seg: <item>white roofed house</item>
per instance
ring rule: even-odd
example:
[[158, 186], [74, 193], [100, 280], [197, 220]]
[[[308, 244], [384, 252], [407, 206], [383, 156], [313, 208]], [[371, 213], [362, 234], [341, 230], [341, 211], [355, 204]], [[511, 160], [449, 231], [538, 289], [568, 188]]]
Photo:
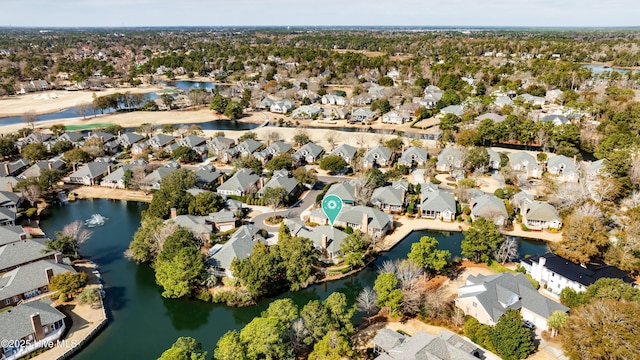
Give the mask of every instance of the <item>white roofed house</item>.
[[404, 151], [398, 160], [398, 164], [407, 166], [412, 167], [415, 165], [417, 166], [421, 166], [426, 164], [428, 160], [428, 152], [424, 149], [415, 146], [411, 146]]
[[363, 157], [362, 162], [364, 169], [370, 169], [376, 167], [388, 167], [392, 165], [392, 157], [393, 153], [389, 148], [379, 145], [369, 150]]
[[341, 144], [337, 147], [331, 152], [331, 155], [337, 155], [343, 158], [347, 163], [347, 164], [351, 165], [354, 159], [358, 149], [350, 145], [346, 144], [342, 143], [344, 144]]
[[260, 101], [257, 105], [256, 107], [259, 109], [268, 109], [273, 105], [277, 102], [276, 101], [269, 97], [266, 97]]
[[450, 105], [440, 110], [440, 113], [444, 115], [448, 114], [452, 114], [458, 116], [456, 117], [461, 117], [464, 113], [464, 106], [462, 105]]
[[532, 200], [534, 201], [525, 201], [521, 211], [522, 219], [522, 223], [532, 230], [555, 229], [560, 229], [562, 226], [562, 219], [554, 206], [545, 202]]
[[217, 188], [216, 192], [222, 195], [228, 195], [243, 196], [249, 193], [256, 193], [259, 189], [258, 184], [260, 179], [261, 178], [249, 169], [239, 169], [235, 174]]
[[464, 164], [464, 153], [459, 149], [455, 147], [451, 146], [447, 146], [438, 154], [437, 159], [436, 168], [438, 171], [449, 172], [456, 170], [462, 169]]
[[322, 97], [321, 101], [323, 105], [336, 105], [343, 106], [347, 105], [347, 101], [346, 98], [338, 95], [331, 94], [327, 94], [323, 96]]
[[488, 169], [489, 171], [494, 170], [499, 170], [501, 166], [500, 167], [501, 161], [501, 157], [499, 153], [489, 148], [486, 148], [487, 152], [489, 156], [489, 160]]
[[543, 97], [535, 96], [526, 93], [519, 96], [524, 102], [534, 105], [538, 105], [541, 106], [545, 104], [547, 100]]
[[280, 100], [275, 102], [275, 103], [270, 106], [270, 112], [276, 113], [285, 114], [292, 110], [294, 107], [295, 109], [295, 104], [293, 101], [286, 99], [282, 100]]
[[550, 174], [555, 175], [558, 180], [562, 182], [579, 182], [579, 172], [575, 164], [574, 160], [563, 155], [560, 155], [551, 157], [547, 160], [547, 170]]
[[411, 116], [407, 113], [395, 110], [393, 110], [383, 114], [382, 118], [382, 122], [384, 123], [397, 124], [403, 124], [411, 120]]
[[311, 119], [319, 116], [323, 113], [323, 109], [322, 108], [318, 106], [308, 105], [304, 105], [294, 110], [293, 109], [292, 116], [294, 118], [307, 119]]
[[299, 149], [292, 155], [294, 162], [302, 165], [306, 164], [310, 164], [315, 162], [320, 159], [321, 156], [324, 152], [324, 148], [311, 142], [304, 145]]
[[456, 201], [452, 194], [438, 189], [434, 189], [428, 185], [421, 188], [420, 209], [420, 214], [422, 218], [432, 219], [450, 222], [455, 220], [456, 212], [457, 212]]

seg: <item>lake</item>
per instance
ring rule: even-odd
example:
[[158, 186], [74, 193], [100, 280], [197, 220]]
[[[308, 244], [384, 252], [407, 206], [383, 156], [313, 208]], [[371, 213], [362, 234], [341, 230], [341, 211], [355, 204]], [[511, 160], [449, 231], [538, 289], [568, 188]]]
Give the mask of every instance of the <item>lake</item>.
[[602, 74], [606, 72], [610, 72], [614, 71], [618, 72], [622, 74], [625, 74], [629, 72], [637, 73], [640, 70], [634, 70], [626, 69], [611, 67], [605, 67], [604, 65], [596, 64], [583, 64], [582, 67], [590, 69], [594, 75], [597, 75]]
[[[200, 341], [210, 357], [219, 338], [229, 330], [241, 328], [264, 310], [274, 298], [264, 299], [255, 306], [244, 308], [233, 308], [222, 305], [182, 299], [165, 299], [161, 297], [161, 288], [155, 284], [153, 271], [148, 265], [139, 265], [124, 258], [123, 254], [140, 223], [141, 212], [147, 205], [140, 203], [100, 199], [77, 201], [66, 205], [47, 209], [41, 222], [42, 229], [51, 237], [65, 225], [76, 220], [88, 220], [94, 213], [109, 218], [104, 225], [92, 228], [94, 233], [91, 239], [81, 246], [80, 253], [98, 264], [105, 286], [106, 296], [105, 303], [108, 309], [109, 325], [84, 349], [73, 358], [91, 360], [141, 358], [156, 358], [180, 336], [190, 336]], [[275, 298], [291, 298], [300, 306], [313, 299], [324, 299], [332, 293], [337, 291], [345, 293], [351, 302], [364, 286], [372, 287], [377, 274], [376, 269], [386, 260], [405, 258], [413, 242], [425, 235], [433, 236], [440, 241], [440, 248], [449, 250], [455, 256], [460, 254], [461, 233], [446, 233], [419, 231], [412, 233], [389, 252], [385, 253], [366, 269], [346, 278], [312, 286], [299, 292], [287, 292]], [[542, 241], [520, 240], [521, 255], [546, 253], [546, 246]]]

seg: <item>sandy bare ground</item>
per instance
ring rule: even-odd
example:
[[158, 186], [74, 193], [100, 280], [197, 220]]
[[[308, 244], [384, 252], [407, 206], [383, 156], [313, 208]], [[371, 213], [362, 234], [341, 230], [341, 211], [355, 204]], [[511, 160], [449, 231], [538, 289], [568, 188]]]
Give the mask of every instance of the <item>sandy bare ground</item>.
[[136, 87], [134, 88], [111, 88], [96, 92], [92, 91], [69, 91], [61, 90], [37, 92], [1, 99], [0, 100], [0, 117], [13, 116], [19, 116], [29, 111], [34, 111], [38, 114], [51, 113], [84, 104], [90, 104], [93, 100], [93, 93], [97, 96], [103, 96], [112, 94], [118, 92], [123, 93], [127, 92], [134, 93], [145, 93], [158, 91], [163, 89], [154, 87]]

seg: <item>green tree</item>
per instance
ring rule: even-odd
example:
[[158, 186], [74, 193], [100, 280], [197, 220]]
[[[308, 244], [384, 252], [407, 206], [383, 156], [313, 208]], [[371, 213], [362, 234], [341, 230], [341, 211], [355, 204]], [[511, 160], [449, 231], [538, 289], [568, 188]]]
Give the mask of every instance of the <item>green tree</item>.
[[247, 168], [253, 170], [257, 174], [262, 174], [262, 163], [253, 155], [249, 154], [241, 157], [233, 161], [233, 165], [235, 169]]
[[254, 298], [273, 293], [283, 287], [284, 284], [283, 279], [285, 278], [283, 266], [276, 252], [271, 250], [266, 244], [259, 242], [254, 245], [253, 253], [247, 258], [240, 260], [234, 259], [231, 265], [234, 274], [247, 289], [247, 290]]
[[214, 360], [247, 360], [246, 351], [246, 347], [242, 341], [241, 341], [239, 332], [232, 330], [224, 334], [218, 341], [216, 347], [214, 351]]
[[295, 169], [294, 169], [292, 173], [293, 177], [296, 178], [297, 181], [302, 184], [313, 185], [317, 182], [317, 177], [314, 170], [308, 170], [304, 167], [299, 167]]
[[290, 285], [291, 290], [295, 291], [307, 286], [311, 281], [315, 270], [314, 266], [318, 259], [318, 254], [312, 241], [308, 238], [300, 237], [283, 236], [278, 238], [278, 250], [285, 268], [286, 278]]
[[385, 114], [391, 110], [391, 106], [388, 100], [386, 99], [379, 99], [372, 102], [370, 108], [373, 111], [380, 111], [381, 114]]
[[181, 146], [172, 151], [171, 158], [175, 160], [181, 161], [185, 163], [192, 163], [198, 161], [199, 157], [196, 151], [190, 147], [186, 146]]
[[340, 254], [342, 254], [343, 263], [351, 268], [351, 269], [364, 266], [366, 253], [370, 243], [366, 238], [367, 237], [358, 231], [349, 235], [345, 238], [340, 246]]
[[308, 134], [304, 131], [299, 131], [294, 135], [293, 139], [294, 145], [298, 147], [302, 146], [310, 142], [311, 141]]
[[459, 117], [454, 114], [448, 113], [443, 116], [440, 120], [440, 124], [439, 126], [441, 130], [446, 130], [457, 131], [458, 129], [458, 124], [462, 121]]
[[519, 311], [514, 309], [508, 309], [500, 318], [495, 327], [490, 330], [490, 337], [495, 349], [503, 359], [510, 360], [524, 359], [530, 354], [535, 351], [536, 347], [530, 330], [525, 327]]
[[248, 132], [244, 132], [238, 139], [238, 142], [243, 142], [243, 141], [248, 139], [257, 140], [257, 138], [258, 138], [256, 133], [251, 131], [246, 131]]
[[283, 328], [281, 324], [277, 319], [272, 317], [266, 318], [260, 317], [256, 317], [241, 330], [239, 336], [242, 343], [246, 344], [248, 359], [278, 359], [288, 355], [288, 350], [284, 340], [287, 329]]
[[261, 317], [266, 318], [274, 318], [278, 320], [283, 328], [289, 329], [294, 321], [299, 317], [299, 310], [297, 306], [291, 298], [285, 298], [272, 301], [267, 309], [261, 313]]
[[331, 172], [335, 172], [339, 171], [343, 169], [347, 166], [347, 162], [339, 155], [327, 155], [321, 159], [320, 164], [320, 168], [327, 171]]
[[483, 169], [488, 170], [490, 158], [486, 148], [482, 147], [471, 147], [468, 151], [464, 162], [464, 166], [466, 170], [470, 172], [474, 172], [475, 170], [483, 168]]
[[232, 101], [231, 100], [226, 106], [224, 110], [224, 116], [228, 117], [229, 119], [233, 119], [233, 120], [242, 118], [243, 114], [243, 106], [240, 102]]
[[163, 249], [155, 264], [155, 273], [156, 281], [164, 290], [161, 295], [166, 298], [178, 298], [191, 295], [193, 288], [202, 277], [205, 268], [203, 259], [198, 248], [194, 246], [188, 246], [181, 248], [174, 257], [162, 256], [166, 249]]
[[13, 139], [12, 139], [8, 137], [4, 137], [0, 138], [0, 155], [2, 158], [12, 156], [18, 153], [18, 150]]
[[402, 306], [402, 301], [404, 297], [403, 293], [398, 287], [398, 281], [394, 273], [382, 273], [377, 276], [374, 285], [374, 289], [378, 296], [377, 306], [382, 307], [386, 307], [392, 316], [398, 315], [399, 312]]
[[285, 153], [281, 154], [275, 156], [267, 162], [266, 167], [267, 170], [272, 172], [278, 170], [285, 169], [289, 171], [293, 169], [293, 160], [290, 154]]
[[41, 143], [32, 143], [25, 145], [21, 152], [22, 157], [28, 160], [33, 161], [43, 160], [48, 157], [48, 153], [47, 149], [45, 145]]
[[284, 201], [287, 194], [287, 190], [281, 186], [279, 187], [269, 187], [263, 188], [263, 198], [265, 203], [272, 208], [274, 213], [274, 218], [277, 207], [281, 205]]
[[311, 360], [339, 360], [347, 358], [353, 358], [354, 353], [348, 338], [342, 334], [336, 331], [333, 331], [326, 334], [319, 342], [314, 345], [313, 352], [310, 353], [308, 359]]
[[194, 196], [190, 203], [188, 207], [188, 213], [192, 215], [196, 215], [205, 216], [211, 213], [217, 212], [221, 210], [225, 207], [225, 200], [219, 194], [212, 192], [202, 192]]
[[402, 137], [397, 137], [392, 139], [388, 140], [384, 143], [384, 146], [390, 149], [394, 152], [396, 152], [396, 153], [401, 151], [403, 146], [404, 146], [404, 141]]
[[71, 163], [86, 163], [90, 161], [92, 159], [90, 155], [84, 151], [80, 149], [73, 149], [66, 151], [63, 155], [65, 159], [66, 160]]
[[148, 208], [142, 215], [147, 216], [165, 219], [169, 217], [171, 208], [175, 208], [178, 214], [187, 214], [190, 202], [193, 196], [185, 191], [191, 188], [195, 185], [195, 175], [192, 171], [182, 168], [169, 173], [163, 180], [159, 190], [155, 192], [152, 200]]
[[61, 124], [55, 124], [49, 127], [50, 130], [56, 138], [60, 136], [66, 132], [66, 128], [65, 125]]
[[573, 213], [564, 220], [562, 239], [560, 242], [550, 244], [553, 252], [562, 257], [571, 261], [582, 264], [586, 264], [593, 259], [601, 257], [609, 244], [609, 240], [608, 231], [603, 223], [599, 218], [589, 215], [585, 216], [575, 213]]
[[202, 350], [202, 345], [196, 342], [196, 340], [190, 337], [179, 337], [176, 341], [172, 346], [172, 347], [162, 353], [158, 360], [203, 360], [207, 359], [207, 352]]
[[174, 124], [165, 124], [161, 126], [161, 132], [165, 134], [171, 134], [175, 133], [178, 129], [178, 126]]
[[98, 289], [94, 287], [85, 287], [78, 297], [78, 300], [80, 304], [90, 305], [92, 306], [97, 304], [99, 305], [101, 297], [100, 293]]
[[463, 232], [464, 238], [461, 244], [462, 252], [463, 256], [477, 263], [480, 262], [489, 262], [494, 251], [498, 249], [500, 245], [504, 240], [503, 236], [500, 233], [493, 222], [484, 218], [480, 218], [474, 221], [469, 229]]
[[223, 113], [225, 110], [229, 102], [229, 100], [221, 95], [220, 93], [216, 93], [211, 100], [210, 105], [210, 110], [216, 111], [218, 113]]
[[565, 323], [568, 318], [568, 314], [563, 311], [555, 310], [547, 320], [548, 327], [549, 326], [552, 330], [552, 337], [555, 336]]
[[65, 273], [60, 273], [53, 276], [50, 281], [50, 286], [51, 290], [60, 292], [58, 293], [68, 299], [73, 297], [78, 290], [86, 285], [87, 279], [87, 274], [83, 272], [74, 273], [70, 272], [63, 272]]
[[410, 252], [407, 257], [417, 265], [424, 268], [428, 271], [439, 272], [443, 270], [448, 264], [452, 254], [447, 250], [438, 250], [438, 242], [435, 238], [427, 236], [422, 236], [420, 241], [412, 244]]
[[74, 145], [69, 141], [67, 140], [63, 140], [61, 141], [57, 141], [51, 148], [51, 152], [55, 154], [62, 154], [70, 150], [74, 149]]

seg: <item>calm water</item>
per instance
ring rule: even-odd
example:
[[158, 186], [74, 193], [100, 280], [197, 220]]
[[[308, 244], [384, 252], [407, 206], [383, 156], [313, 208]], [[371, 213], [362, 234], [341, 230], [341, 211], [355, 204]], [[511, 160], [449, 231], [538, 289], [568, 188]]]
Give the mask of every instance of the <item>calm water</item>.
[[625, 74], [629, 72], [637, 73], [638, 71], [639, 70], [634, 70], [624, 69], [612, 67], [604, 67], [603, 65], [595, 64], [585, 64], [581, 67], [587, 68], [591, 70], [593, 74], [602, 74], [602, 73], [615, 71], [621, 73], [621, 74]]
[[[76, 220], [86, 220], [93, 214], [101, 214], [109, 219], [103, 226], [93, 228], [94, 234], [90, 240], [81, 246], [81, 253], [99, 265], [106, 289], [106, 302], [110, 316], [110, 324], [90, 345], [81, 351], [74, 359], [127, 359], [148, 358], [156, 358], [180, 336], [189, 336], [198, 340], [211, 355], [217, 341], [228, 330], [241, 328], [266, 308], [272, 299], [265, 299], [256, 306], [245, 308], [230, 308], [226, 306], [196, 301], [162, 299], [160, 287], [155, 284], [153, 271], [147, 265], [138, 265], [123, 258], [123, 254], [140, 222], [140, 212], [145, 208], [144, 204], [131, 202], [104, 200], [84, 200], [61, 207], [51, 208], [41, 223], [43, 230], [51, 236], [66, 224]], [[431, 233], [423, 231], [413, 233], [391, 251], [380, 257], [373, 265], [351, 277], [314, 286], [299, 292], [282, 294], [279, 298], [290, 297], [300, 306], [312, 299], [323, 299], [335, 291], [344, 292], [352, 302], [364, 286], [372, 286], [376, 276], [376, 268], [384, 261], [406, 257], [412, 244], [425, 234], [436, 237], [439, 241], [441, 248], [450, 250], [454, 256], [460, 253], [461, 233]], [[546, 252], [545, 243], [533, 241], [521, 241], [522, 253], [539, 254]]]

